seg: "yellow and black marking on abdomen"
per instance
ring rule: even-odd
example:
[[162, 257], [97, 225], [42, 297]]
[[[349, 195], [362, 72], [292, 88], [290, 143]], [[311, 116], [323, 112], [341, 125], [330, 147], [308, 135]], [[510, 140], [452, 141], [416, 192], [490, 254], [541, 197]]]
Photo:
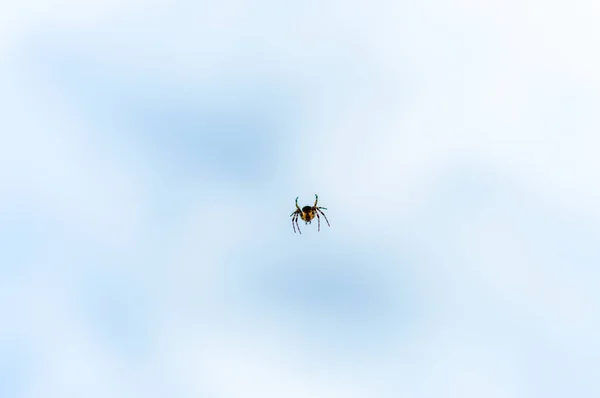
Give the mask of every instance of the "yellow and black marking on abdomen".
[[315, 216], [315, 211], [312, 207], [308, 206], [306, 206], [302, 208], [301, 219], [306, 222], [310, 222]]

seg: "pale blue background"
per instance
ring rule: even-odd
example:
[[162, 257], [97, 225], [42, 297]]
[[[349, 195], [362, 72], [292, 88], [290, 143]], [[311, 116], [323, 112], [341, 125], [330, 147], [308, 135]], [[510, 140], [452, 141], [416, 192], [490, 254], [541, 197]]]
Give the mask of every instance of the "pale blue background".
[[[377, 397], [600, 397], [600, 137], [600, 33], [597, 1], [407, 1], [218, 2], [111, 0], [32, 1], [0, 5], [0, 397], [205, 397], [210, 398]], [[294, 234], [289, 217], [297, 195], [302, 205], [311, 204], [317, 192], [332, 226], [300, 225], [303, 235]]]

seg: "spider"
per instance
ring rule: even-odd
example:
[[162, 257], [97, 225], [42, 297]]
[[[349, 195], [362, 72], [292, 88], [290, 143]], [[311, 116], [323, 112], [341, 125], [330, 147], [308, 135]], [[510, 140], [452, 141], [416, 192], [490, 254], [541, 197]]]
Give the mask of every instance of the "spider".
[[301, 233], [298, 223], [298, 215], [307, 224], [311, 223], [311, 220], [316, 216], [318, 220], [318, 231], [320, 231], [320, 218], [319, 213], [324, 217], [329, 227], [330, 226], [329, 222], [327, 218], [321, 209], [327, 210], [327, 208], [321, 207], [317, 207], [318, 200], [318, 196], [319, 195], [315, 194], [315, 201], [313, 206], [305, 206], [301, 209], [298, 205], [298, 196], [295, 202], [296, 206], [296, 210], [290, 215], [292, 218], [292, 223], [295, 233], [297, 228], [299, 233]]

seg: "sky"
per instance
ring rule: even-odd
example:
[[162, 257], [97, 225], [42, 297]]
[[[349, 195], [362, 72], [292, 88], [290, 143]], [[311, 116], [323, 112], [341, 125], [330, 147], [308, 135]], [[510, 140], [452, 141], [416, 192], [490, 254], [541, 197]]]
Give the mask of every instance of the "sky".
[[[595, 1], [439, 1], [248, 1], [31, 0], [0, 5], [0, 396], [9, 398], [128, 397], [276, 398], [283, 397], [490, 397], [600, 397], [600, 288], [600, 184], [600, 51], [600, 5]], [[316, 193], [332, 226], [300, 223], [302, 235], [293, 232], [290, 216], [297, 196], [300, 206], [312, 205]]]

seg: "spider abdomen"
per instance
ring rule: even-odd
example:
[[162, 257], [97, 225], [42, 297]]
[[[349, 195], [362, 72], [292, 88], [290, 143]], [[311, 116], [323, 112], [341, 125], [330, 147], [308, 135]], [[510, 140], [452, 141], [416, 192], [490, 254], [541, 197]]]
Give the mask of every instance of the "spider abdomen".
[[310, 222], [315, 216], [314, 210], [310, 207], [306, 207], [302, 209], [302, 211], [301, 218], [306, 222]]

